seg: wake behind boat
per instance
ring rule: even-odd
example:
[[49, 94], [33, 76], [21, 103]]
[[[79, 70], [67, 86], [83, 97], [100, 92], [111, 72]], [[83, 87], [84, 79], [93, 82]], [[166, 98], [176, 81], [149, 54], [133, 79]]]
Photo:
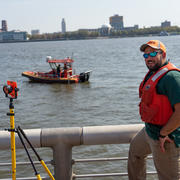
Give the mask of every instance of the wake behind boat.
[[50, 56], [47, 56], [46, 59], [47, 63], [49, 63], [51, 70], [52, 71], [46, 72], [39, 72], [27, 71], [22, 73], [22, 76], [29, 78], [29, 80], [34, 82], [51, 83], [76, 83], [85, 82], [89, 80], [90, 75], [92, 71], [88, 71], [80, 73], [79, 75], [77, 74], [73, 74], [72, 64], [74, 61], [74, 60], [70, 58], [60, 59], [54, 59]]

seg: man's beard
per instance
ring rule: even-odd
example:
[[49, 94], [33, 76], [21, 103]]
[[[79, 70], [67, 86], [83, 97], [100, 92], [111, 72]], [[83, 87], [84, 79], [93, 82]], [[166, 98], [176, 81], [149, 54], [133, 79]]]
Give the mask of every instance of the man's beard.
[[161, 60], [158, 62], [153, 66], [152, 67], [147, 65], [146, 63], [147, 68], [151, 71], [156, 71], [160, 68], [162, 67], [162, 60]]
[[149, 70], [152, 71], [157, 71], [161, 66], [162, 65], [158, 63], [156, 64], [152, 67], [150, 67], [147, 65], [146, 65]]

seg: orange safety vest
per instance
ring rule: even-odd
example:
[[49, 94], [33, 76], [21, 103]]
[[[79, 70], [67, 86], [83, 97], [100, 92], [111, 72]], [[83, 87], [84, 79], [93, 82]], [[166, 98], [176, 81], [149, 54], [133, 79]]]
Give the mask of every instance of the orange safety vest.
[[147, 75], [148, 77], [149, 71], [146, 75], [144, 79], [141, 83], [139, 89], [139, 96], [141, 99], [141, 101], [139, 105], [139, 109], [142, 121], [158, 125], [164, 125], [167, 123], [173, 112], [173, 110], [167, 96], [161, 94], [157, 94], [156, 90], [156, 86], [159, 80], [168, 72], [173, 70], [180, 71], [180, 69], [176, 68], [173, 64], [169, 62], [168, 64], [162, 67], [145, 82]]

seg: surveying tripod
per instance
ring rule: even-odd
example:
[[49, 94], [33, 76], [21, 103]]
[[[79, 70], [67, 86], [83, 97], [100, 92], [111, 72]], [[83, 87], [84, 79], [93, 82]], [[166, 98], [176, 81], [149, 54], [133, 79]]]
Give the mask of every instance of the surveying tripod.
[[49, 176], [52, 180], [55, 180], [53, 176], [47, 167], [45, 163], [40, 157], [35, 149], [32, 145], [28, 138], [23, 130], [19, 125], [18, 128], [15, 128], [15, 124], [14, 117], [15, 116], [14, 109], [13, 99], [17, 99], [19, 90], [17, 87], [17, 83], [13, 81], [7, 81], [7, 85], [3, 86], [3, 90], [5, 94], [6, 97], [10, 99], [9, 108], [9, 113], [6, 114], [9, 116], [10, 116], [10, 129], [5, 129], [8, 130], [11, 134], [11, 152], [12, 170], [12, 180], [16, 180], [16, 154], [15, 137], [15, 133], [17, 133], [20, 140], [25, 150], [30, 161], [36, 176], [38, 180], [41, 180], [41, 177], [36, 168], [31, 157], [29, 152], [23, 139], [24, 138], [31, 148], [42, 165]]

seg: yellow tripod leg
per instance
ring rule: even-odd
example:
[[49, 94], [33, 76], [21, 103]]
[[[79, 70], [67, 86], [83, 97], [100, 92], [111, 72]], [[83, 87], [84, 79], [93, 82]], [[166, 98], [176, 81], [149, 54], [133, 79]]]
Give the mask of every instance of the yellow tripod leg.
[[15, 142], [15, 133], [14, 129], [15, 130], [14, 115], [14, 109], [10, 109], [10, 115], [11, 113], [10, 118], [10, 130], [12, 130], [11, 133], [11, 154], [12, 158], [11, 156], [12, 160], [12, 179], [15, 180], [16, 180], [16, 157]]
[[40, 161], [45, 170], [48, 174], [51, 179], [54, 180], [55, 180], [53, 176], [47, 167], [43, 160]]
[[45, 163], [40, 157], [35, 149], [32, 145], [28, 138], [27, 137], [25, 133], [20, 127], [19, 125], [17, 129], [18, 129], [18, 132], [22, 132], [21, 133], [28, 143], [33, 151], [34, 151], [35, 154], [42, 165], [47, 173], [48, 173], [49, 177], [53, 180], [55, 180], [49, 169], [47, 167]]
[[38, 180], [41, 180], [42, 179], [40, 175], [41, 174], [37, 174], [36, 176]]

